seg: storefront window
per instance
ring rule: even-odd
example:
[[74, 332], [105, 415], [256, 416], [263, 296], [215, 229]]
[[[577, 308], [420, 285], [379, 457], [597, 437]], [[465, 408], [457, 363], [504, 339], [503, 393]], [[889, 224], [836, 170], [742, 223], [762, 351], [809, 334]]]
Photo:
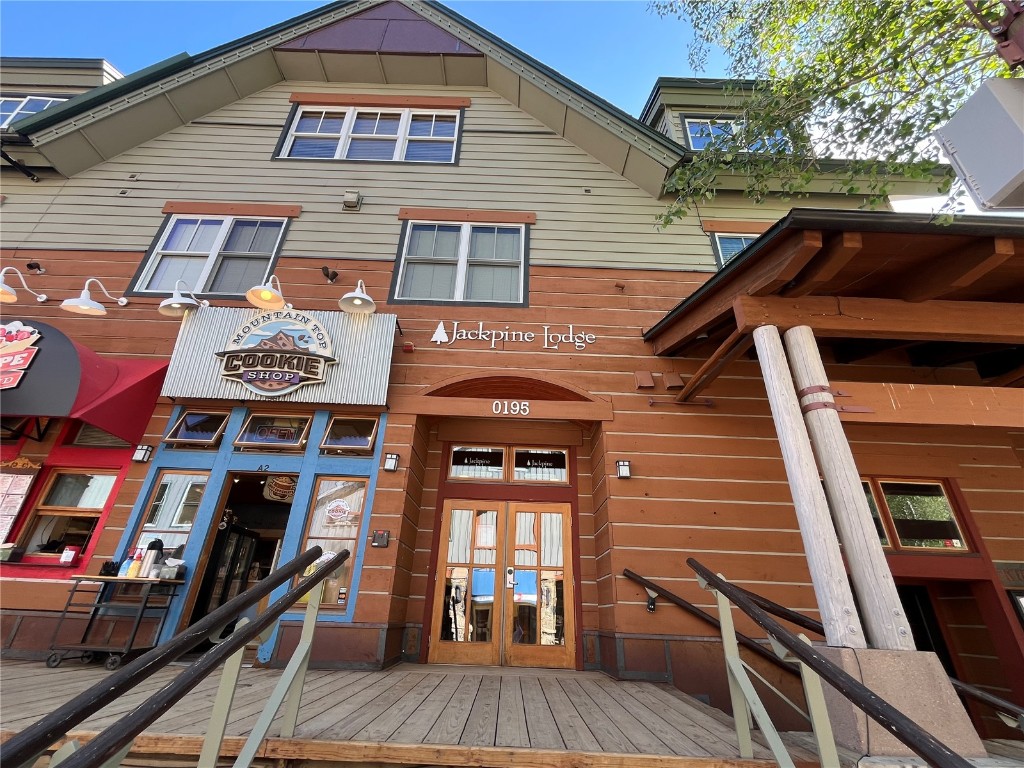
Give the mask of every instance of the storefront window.
[[97, 522], [106, 507], [117, 477], [114, 473], [57, 470], [52, 474], [40, 501], [37, 505], [21, 539], [26, 555], [43, 554], [59, 555], [66, 547], [77, 547], [81, 552], [88, 544]]
[[372, 451], [377, 423], [375, 419], [362, 419], [346, 417], [333, 417], [330, 422], [320, 447], [325, 453], [334, 454], [356, 453], [365, 454]]
[[164, 553], [173, 556], [179, 556], [187, 541], [207, 484], [207, 475], [199, 473], [181, 473], [167, 472], [161, 475], [151, 498], [142, 531], [134, 547], [144, 549], [155, 539], [162, 541]]
[[450, 473], [450, 478], [454, 480], [501, 481], [504, 479], [505, 448], [495, 447], [467, 446], [453, 446], [452, 451]]
[[523, 448], [516, 448], [514, 452], [514, 480], [525, 482], [539, 482], [566, 483], [568, 479], [567, 474], [567, 451], [555, 449]]
[[872, 480], [863, 483], [882, 546], [899, 550], [916, 549], [965, 551], [969, 548], [944, 487], [940, 482], [918, 481]]
[[164, 442], [176, 446], [215, 447], [219, 442], [225, 428], [229, 414], [217, 412], [186, 411], [175, 423], [164, 438]]
[[243, 426], [234, 444], [242, 448], [254, 448], [264, 450], [301, 450], [305, 444], [311, 420], [311, 416], [289, 415], [250, 414]]
[[324, 581], [323, 609], [344, 609], [347, 603], [348, 591], [351, 581], [353, 559], [356, 553], [366, 491], [366, 480], [332, 477], [322, 477], [318, 479], [305, 539], [302, 551], [308, 550], [311, 546], [320, 546], [325, 554], [349, 550], [352, 555], [342, 566]]

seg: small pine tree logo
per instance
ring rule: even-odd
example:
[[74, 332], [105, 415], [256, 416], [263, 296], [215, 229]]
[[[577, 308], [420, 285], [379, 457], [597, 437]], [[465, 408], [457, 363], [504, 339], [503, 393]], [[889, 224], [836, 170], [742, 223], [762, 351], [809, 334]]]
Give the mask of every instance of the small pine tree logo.
[[439, 322], [431, 339], [431, 341], [439, 345], [448, 342], [449, 338], [444, 326], [443, 321]]

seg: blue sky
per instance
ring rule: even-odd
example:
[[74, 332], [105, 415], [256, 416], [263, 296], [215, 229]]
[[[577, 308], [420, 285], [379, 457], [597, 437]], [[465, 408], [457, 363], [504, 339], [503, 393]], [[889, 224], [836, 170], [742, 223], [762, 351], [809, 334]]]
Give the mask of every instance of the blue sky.
[[[658, 18], [643, 0], [451, 0], [449, 7], [636, 117], [659, 76], [722, 76], [726, 70], [723, 61], [712, 62], [713, 69], [700, 73], [690, 70], [687, 60], [688, 27], [682, 21]], [[182, 52], [196, 54], [326, 4], [307, 0], [121, 0], [0, 0], [0, 55], [105, 58], [125, 75]]]

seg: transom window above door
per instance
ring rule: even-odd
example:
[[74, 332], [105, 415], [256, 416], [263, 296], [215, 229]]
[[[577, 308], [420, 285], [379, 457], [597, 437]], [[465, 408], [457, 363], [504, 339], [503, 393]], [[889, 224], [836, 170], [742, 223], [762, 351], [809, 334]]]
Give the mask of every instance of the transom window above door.
[[486, 224], [410, 221], [408, 225], [400, 256], [400, 265], [394, 299], [424, 302], [447, 302], [519, 304], [524, 303], [524, 283], [526, 252], [526, 226], [517, 224]]
[[282, 158], [362, 161], [454, 163], [461, 119], [460, 111], [439, 111], [415, 109], [317, 106], [299, 106], [293, 117], [279, 154]]
[[143, 266], [134, 288], [137, 292], [170, 294], [180, 279], [195, 294], [240, 295], [252, 286], [264, 283], [270, 272], [271, 264], [281, 245], [286, 218], [175, 215], [170, 218]]

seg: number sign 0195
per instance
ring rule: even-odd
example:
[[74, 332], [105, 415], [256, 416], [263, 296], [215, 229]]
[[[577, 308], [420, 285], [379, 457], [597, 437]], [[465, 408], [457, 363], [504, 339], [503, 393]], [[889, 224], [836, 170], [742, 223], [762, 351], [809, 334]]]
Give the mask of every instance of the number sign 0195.
[[492, 404], [492, 412], [496, 415], [504, 415], [525, 416], [530, 414], [530, 405], [529, 401], [523, 401], [495, 400]]

